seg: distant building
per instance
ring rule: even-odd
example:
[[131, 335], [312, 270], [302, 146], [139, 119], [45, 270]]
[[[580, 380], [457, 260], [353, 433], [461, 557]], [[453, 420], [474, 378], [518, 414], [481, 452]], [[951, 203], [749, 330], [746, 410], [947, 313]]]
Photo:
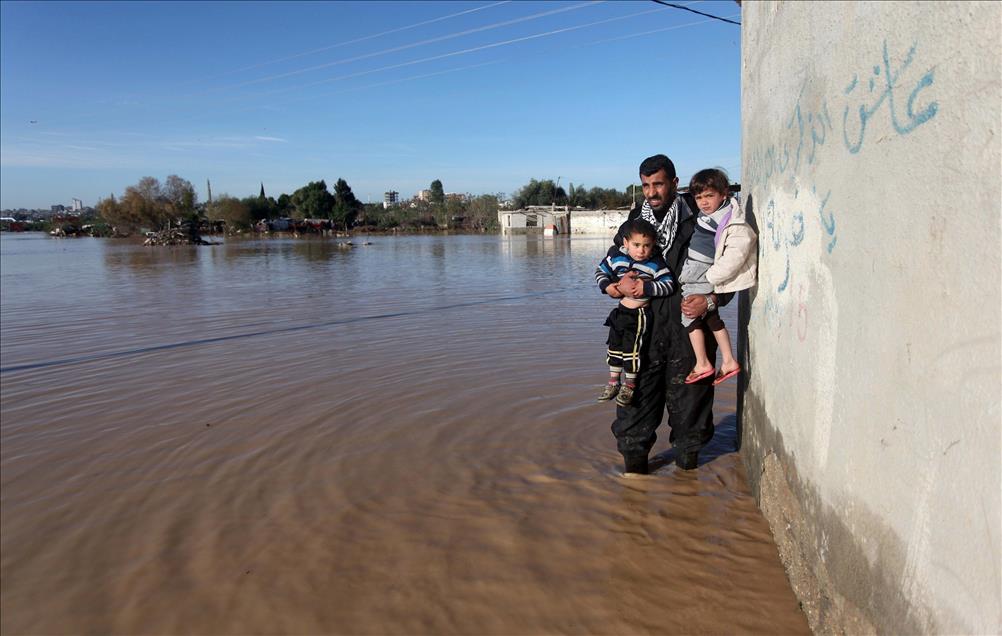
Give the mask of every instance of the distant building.
[[630, 208], [593, 210], [553, 205], [549, 206], [531, 206], [521, 209], [508, 211], [503, 209], [498, 209], [498, 220], [503, 234], [531, 234], [540, 233], [544, 236], [552, 236], [574, 234], [610, 235], [615, 233], [628, 216]]
[[51, 206], [51, 211], [53, 214], [65, 212], [66, 211], [66, 207], [65, 206], [60, 204], [56, 204]]
[[617, 209], [608, 209], [590, 210], [577, 208], [572, 210], [573, 222], [571, 232], [575, 234], [600, 235], [606, 235], [615, 234], [621, 224], [627, 220], [630, 209], [625, 207]]
[[82, 202], [79, 198], [73, 198], [72, 201], [71, 210], [75, 212], [79, 212], [83, 209]]
[[399, 202], [399, 193], [396, 191], [388, 191], [384, 193], [384, 198], [383, 205], [384, 209], [385, 209], [393, 205], [397, 205]]
[[424, 189], [419, 191], [416, 198], [420, 201], [426, 202], [431, 200], [431, 189]]
[[525, 208], [509, 212], [498, 210], [498, 220], [503, 234], [518, 233], [542, 233], [549, 236], [560, 234], [569, 234], [571, 229], [570, 216], [570, 210], [565, 206], [552, 206], [529, 206]]

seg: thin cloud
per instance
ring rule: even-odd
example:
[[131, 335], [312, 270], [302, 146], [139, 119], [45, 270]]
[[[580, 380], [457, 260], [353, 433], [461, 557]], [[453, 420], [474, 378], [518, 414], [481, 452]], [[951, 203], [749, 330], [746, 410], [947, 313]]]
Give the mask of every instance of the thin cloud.
[[165, 141], [160, 144], [163, 149], [174, 151], [183, 151], [197, 149], [246, 149], [260, 146], [262, 142], [267, 143], [272, 143], [276, 142], [287, 143], [285, 139], [275, 137], [259, 136], [226, 136], [224, 137], [212, 137], [203, 139], [185, 140], [175, 140]]

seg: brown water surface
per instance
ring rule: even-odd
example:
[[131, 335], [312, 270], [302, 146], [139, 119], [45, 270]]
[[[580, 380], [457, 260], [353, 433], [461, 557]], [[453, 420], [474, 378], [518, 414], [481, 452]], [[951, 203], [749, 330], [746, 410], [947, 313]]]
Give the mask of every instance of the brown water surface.
[[[32, 234], [2, 236], [0, 340], [2, 633], [7, 634], [106, 633], [179, 634], [468, 634], [809, 633], [787, 581], [766, 523], [749, 493], [736, 449], [733, 383], [717, 393], [718, 434], [692, 473], [665, 464], [651, 476], [625, 480], [610, 431], [613, 407], [593, 402], [605, 375], [602, 323], [611, 303], [594, 289], [592, 274], [607, 238], [378, 237], [353, 248], [318, 239], [243, 240], [202, 248], [153, 248], [102, 239], [56, 240]], [[654, 453], [669, 460], [666, 429]]]

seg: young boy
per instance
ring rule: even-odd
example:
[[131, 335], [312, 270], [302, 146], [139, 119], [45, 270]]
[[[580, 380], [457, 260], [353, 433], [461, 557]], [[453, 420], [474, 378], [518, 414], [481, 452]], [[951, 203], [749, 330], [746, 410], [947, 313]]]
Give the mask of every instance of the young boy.
[[[755, 232], [746, 222], [743, 210], [736, 200], [728, 197], [729, 183], [726, 173], [716, 169], [705, 169], [695, 174], [690, 181], [689, 192], [693, 194], [699, 210], [696, 225], [679, 278], [683, 295], [737, 292], [752, 287], [756, 282], [757, 262], [757, 238]], [[691, 343], [696, 357], [696, 365], [684, 381], [688, 384], [695, 383], [714, 374], [714, 362], [707, 357], [702, 324], [709, 326], [721, 352], [722, 364], [713, 381], [715, 386], [740, 373], [740, 367], [733, 355], [728, 333], [714, 306], [709, 303], [707, 313], [701, 318], [690, 319], [682, 315], [682, 324], [687, 327]]]
[[[640, 354], [650, 317], [649, 300], [651, 296], [668, 296], [675, 290], [675, 284], [667, 265], [656, 246], [656, 229], [647, 221], [636, 219], [625, 223], [622, 229], [623, 246], [612, 248], [596, 269], [596, 281], [601, 291], [621, 301], [610, 313], [604, 324], [610, 328], [607, 343], [608, 382], [598, 400], [607, 401], [615, 397], [618, 405], [627, 406], [631, 403], [637, 375], [641, 368]], [[621, 372], [625, 375], [623, 384], [619, 383]]]

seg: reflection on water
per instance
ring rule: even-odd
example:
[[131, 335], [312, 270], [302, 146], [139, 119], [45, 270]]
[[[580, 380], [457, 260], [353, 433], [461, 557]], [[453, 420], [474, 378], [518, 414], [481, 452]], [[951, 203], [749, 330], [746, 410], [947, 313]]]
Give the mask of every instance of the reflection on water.
[[[109, 239], [52, 240], [40, 235], [4, 235], [0, 244], [0, 407], [2, 626], [3, 633], [480, 633], [807, 632], [764, 522], [747, 490], [735, 448], [732, 386], [718, 393], [718, 434], [695, 473], [680, 473], [667, 463], [649, 478], [623, 479], [610, 431], [612, 408], [592, 401], [605, 376], [603, 321], [611, 303], [594, 289], [592, 273], [607, 240], [478, 236], [370, 237], [371, 245], [350, 247], [320, 239], [237, 240], [210, 247], [151, 248]], [[659, 444], [654, 454], [669, 460], [671, 450]]]

